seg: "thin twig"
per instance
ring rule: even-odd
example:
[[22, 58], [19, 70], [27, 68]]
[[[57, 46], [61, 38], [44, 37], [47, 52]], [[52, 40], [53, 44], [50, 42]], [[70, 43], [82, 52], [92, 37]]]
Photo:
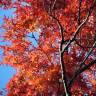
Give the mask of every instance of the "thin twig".
[[53, 3], [50, 11], [52, 12], [55, 6], [57, 0], [53, 0], [55, 1]]
[[84, 46], [80, 44], [79, 43], [75, 38], [75, 40], [76, 44], [84, 50], [86, 48], [93, 48], [90, 46]]
[[81, 12], [81, 6], [82, 0], [79, 0], [79, 4], [78, 13], [78, 24], [79, 26], [81, 22], [80, 18], [81, 14], [80, 10]]
[[[53, 64], [50, 59], [47, 53], [43, 50], [41, 46], [39, 46], [40, 50], [45, 54], [48, 60], [51, 64]], [[32, 36], [28, 36], [27, 34], [27, 36], [31, 38], [35, 38], [34, 39], [38, 45], [38, 41], [32, 32]]]

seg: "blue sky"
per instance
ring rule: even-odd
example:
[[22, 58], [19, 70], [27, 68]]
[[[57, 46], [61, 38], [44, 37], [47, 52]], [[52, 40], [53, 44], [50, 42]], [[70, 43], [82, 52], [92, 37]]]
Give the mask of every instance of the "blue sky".
[[[7, 83], [9, 82], [10, 78], [12, 78], [12, 77], [16, 72], [16, 70], [10, 66], [2, 65], [0, 65], [0, 90], [3, 88], [5, 88]], [[0, 25], [5, 22], [3, 22], [3, 17], [5, 16], [10, 17], [10, 18], [14, 16], [13, 13], [15, 9], [5, 10], [4, 11], [1, 7], [0, 10]], [[0, 59], [2, 59], [2, 51], [0, 48]], [[4, 29], [0, 29], [0, 34], [2, 34], [3, 30]], [[1, 37], [0, 39], [0, 45], [4, 45], [3, 44], [1, 41]]]

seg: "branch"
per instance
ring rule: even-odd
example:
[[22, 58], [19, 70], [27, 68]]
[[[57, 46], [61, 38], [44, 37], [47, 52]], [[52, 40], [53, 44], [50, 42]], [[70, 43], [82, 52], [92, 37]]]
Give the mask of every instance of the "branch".
[[64, 31], [67, 32], [65, 30], [58, 19], [54, 16], [50, 14], [48, 15], [51, 16], [57, 23], [58, 24], [61, 35], [61, 39], [63, 40], [61, 40], [64, 44], [64, 37], [63, 33]]
[[[79, 69], [77, 70], [70, 81], [68, 85], [69, 88], [71, 88], [72, 84], [73, 84], [77, 77], [78, 76], [83, 72], [92, 66], [96, 61], [95, 59], [93, 62], [89, 63], [89, 65], [85, 65], [85, 62], [91, 54], [93, 52], [94, 48], [95, 46], [96, 48], [96, 41], [95, 41], [92, 48], [91, 48], [86, 56], [80, 65]], [[69, 42], [65, 48], [64, 48], [63, 53], [66, 47], [67, 49], [69, 45], [74, 41], [76, 37], [79, 32], [80, 28], [88, 21], [88, 19], [92, 12], [94, 7], [96, 6], [96, 2], [94, 0], [94, 2], [91, 6], [85, 19], [79, 26], [77, 29], [77, 31], [76, 31], [74, 36], [73, 37]], [[82, 68], [81, 68], [84, 64], [85, 66]]]
[[86, 70], [90, 69], [90, 67], [91, 67], [96, 63], [96, 59], [94, 60], [90, 63], [84, 67], [79, 71], [80, 73], [78, 75], [82, 73]]
[[[84, 26], [82, 25], [86, 24], [87, 20], [88, 22], [89, 17], [91, 14], [95, 5], [96, 4], [92, 4], [92, 5], [89, 9], [87, 14], [84, 20], [83, 21], [78, 27], [69, 41], [65, 47], [66, 48], [63, 48], [64, 40], [64, 36], [63, 32], [65, 31], [59, 20], [54, 16], [53, 16], [51, 12], [53, 11], [48, 12], [50, 13], [48, 13], [50, 17], [51, 16], [57, 23], [58, 24], [61, 35], [61, 40], [62, 38], [60, 45], [60, 62], [62, 74], [62, 78], [63, 84], [65, 90], [66, 96], [70, 96], [70, 92], [69, 87], [67, 81], [68, 83], [67, 79], [65, 67], [64, 60], [63, 56], [65, 51], [66, 51], [72, 42], [75, 41], [76, 36], [77, 36], [80, 31], [80, 29]], [[74, 78], [78, 76], [77, 74], [79, 73], [77, 72], [81, 70], [78, 70], [74, 76], [70, 82], [71, 83], [72, 81], [72, 84], [75, 79]], [[53, 6], [55, 6], [56, 1], [57, 0], [54, 1], [55, 3], [53, 3]], [[79, 23], [80, 21], [80, 17], [78, 19]], [[51, 6], [50, 9], [51, 10]], [[79, 12], [80, 13], [80, 9]], [[78, 15], [80, 16], [80, 14]]]
[[74, 33], [74, 34], [71, 38], [70, 40], [62, 51], [63, 54], [68, 48], [70, 44], [74, 41], [75, 41], [76, 36], [77, 36], [80, 31], [80, 29], [84, 26], [82, 25], [86, 24], [87, 20], [88, 22], [89, 16], [90, 16], [92, 12], [94, 7], [96, 6], [95, 3], [96, 2], [94, 2], [91, 7], [90, 7], [86, 17], [83, 22], [79, 25], [77, 29]]
[[[53, 64], [50, 59], [47, 53], [43, 50], [41, 46], [39, 46], [40, 50], [45, 54], [48, 60], [51, 64]], [[28, 36], [27, 34], [27, 37], [34, 38], [34, 39], [38, 45], [38, 41], [32, 32], [32, 36]]]
[[58, 24], [61, 35], [61, 39], [60, 48], [60, 62], [62, 75], [62, 80], [64, 88], [66, 95], [66, 96], [70, 96], [70, 94], [69, 90], [67, 86], [67, 79], [65, 66], [63, 56], [62, 49], [64, 42], [65, 44], [63, 32], [65, 31], [59, 20], [54, 16], [49, 14], [56, 22], [57, 20], [57, 24]]
[[84, 50], [86, 48], [93, 48], [90, 46], [83, 46], [80, 44], [79, 43], [75, 38], [75, 40], [76, 44]]
[[[65, 31], [59, 20], [60, 19], [58, 19], [50, 13], [49, 12], [49, 16], [51, 16], [53, 20], [54, 19], [56, 21], [59, 27], [60, 33], [61, 33], [61, 37], [60, 50], [60, 60], [61, 70], [62, 80], [64, 89], [66, 96], [70, 96], [71, 92], [70, 94], [70, 91], [67, 86], [67, 78], [66, 74], [67, 76], [64, 62], [63, 56], [64, 54], [62, 52], [62, 48], [64, 43], [65, 43], [64, 39], [64, 35], [63, 32]], [[55, 3], [52, 5], [55, 6], [56, 1], [57, 0], [54, 1]], [[64, 94], [64, 96], [65, 96], [65, 95]]]
[[[81, 6], [82, 0], [79, 0], [79, 4], [78, 13], [78, 20], [77, 18], [78, 22], [78, 27], [81, 23], [81, 17], [80, 19], [81, 15]], [[81, 37], [81, 32], [80, 34], [80, 39]], [[80, 42], [81, 44], [81, 39]]]
[[81, 12], [80, 14], [81, 8], [81, 6], [82, 0], [79, 0], [79, 4], [78, 13], [78, 24], [79, 26], [81, 22], [80, 18]]
[[[84, 59], [80, 65], [79, 69], [77, 69], [75, 73], [69, 83], [68, 86], [71, 87], [75, 80], [77, 76], [81, 74], [82, 73], [80, 73], [83, 68], [86, 67], [85, 63], [89, 56], [90, 56], [94, 49], [95, 46], [96, 48], [96, 41], [95, 41], [92, 48], [91, 48]], [[82, 67], [84, 64], [85, 66], [82, 68]], [[88, 68], [89, 68], [89, 67], [88, 66]]]
[[96, 41], [95, 41], [92, 47], [89, 51], [84, 59], [80, 65], [80, 68], [84, 65], [89, 56], [91, 55], [93, 51], [96, 46]]
[[81, 69], [76, 72], [76, 73], [72, 78], [69, 84], [68, 83], [68, 87], [71, 87], [74, 82], [78, 76], [86, 70], [90, 69], [90, 67], [94, 65], [96, 63], [96, 59], [94, 60], [90, 63]]
[[54, 0], [54, 1], [50, 10], [50, 14], [51, 13], [55, 6], [57, 0]]

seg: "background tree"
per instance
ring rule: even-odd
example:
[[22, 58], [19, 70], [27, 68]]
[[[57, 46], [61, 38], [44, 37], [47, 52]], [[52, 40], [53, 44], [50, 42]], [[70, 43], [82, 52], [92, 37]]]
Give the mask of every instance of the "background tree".
[[14, 1], [8, 0], [8, 1], [2, 0], [1, 4], [3, 8], [15, 8], [15, 17], [11, 19], [4, 17], [5, 22], [2, 26], [5, 30], [4, 34], [0, 34], [3, 38], [3, 42], [9, 42], [12, 44], [1, 46], [1, 47], [4, 51], [4, 58], [1, 64], [5, 64], [10, 65], [17, 69], [17, 73], [10, 81], [7, 86], [8, 92], [7, 96], [13, 96], [17, 95], [22, 96], [78, 96], [76, 95], [81, 96], [87, 93], [87, 94], [95, 96], [96, 92], [96, 79], [95, 81], [96, 75], [96, 64], [95, 66], [96, 60], [96, 33], [95, 35], [96, 29], [96, 4], [95, 0], [18, 0]]

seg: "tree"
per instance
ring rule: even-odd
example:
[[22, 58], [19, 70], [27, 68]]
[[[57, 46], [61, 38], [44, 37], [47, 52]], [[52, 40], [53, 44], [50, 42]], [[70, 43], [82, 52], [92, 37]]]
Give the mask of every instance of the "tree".
[[95, 0], [19, 0], [13, 1], [9, 0], [7, 3], [3, 0], [1, 3], [2, 7], [7, 9], [10, 8], [15, 8], [15, 12], [13, 13], [15, 14], [14, 18], [4, 18], [5, 22], [2, 26], [3, 27], [5, 31], [3, 35], [2, 34], [3, 41], [1, 42], [10, 42], [10, 44], [6, 44], [2, 46], [0, 46], [3, 50], [4, 52], [4, 59], [2, 60], [2, 64], [5, 64], [10, 65], [17, 69], [17, 73], [10, 81], [7, 86], [8, 92], [7, 96], [63, 96], [81, 96], [85, 94], [86, 93], [90, 95], [90, 96], [96, 94], [96, 79], [95, 81], [96, 75], [95, 77], [96, 71], [96, 48], [95, 50], [96, 44], [96, 4]]

